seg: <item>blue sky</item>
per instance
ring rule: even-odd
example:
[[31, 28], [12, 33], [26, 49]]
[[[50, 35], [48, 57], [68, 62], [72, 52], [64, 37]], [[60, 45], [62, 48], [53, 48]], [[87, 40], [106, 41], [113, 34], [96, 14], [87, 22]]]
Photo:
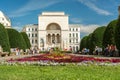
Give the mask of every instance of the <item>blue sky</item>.
[[10, 18], [12, 23], [12, 27], [16, 28], [16, 29], [20, 30], [27, 24], [37, 24], [38, 22], [38, 15], [42, 13], [40, 12], [47, 11], [63, 11], [67, 14], [69, 15], [69, 23], [72, 24], [80, 24], [84, 26], [85, 27], [81, 27], [82, 36], [86, 35], [90, 33], [97, 27], [104, 25], [106, 25], [111, 21], [115, 19], [117, 19], [118, 15], [118, 7], [120, 4], [120, 0], [1, 0], [0, 5], [0, 10], [4, 13]]

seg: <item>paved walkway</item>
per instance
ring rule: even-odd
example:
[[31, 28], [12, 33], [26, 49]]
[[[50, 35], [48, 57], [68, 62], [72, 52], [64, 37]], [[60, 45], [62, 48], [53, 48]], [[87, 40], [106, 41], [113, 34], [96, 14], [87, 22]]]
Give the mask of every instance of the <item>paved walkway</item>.
[[14, 55], [10, 56], [0, 57], [0, 62], [3, 61], [9, 60], [12, 59], [16, 59], [25, 57], [36, 56], [41, 54], [36, 54], [32, 55], [34, 54], [30, 54], [28, 55]]
[[120, 57], [107, 57], [100, 55], [89, 55], [77, 54], [72, 54], [70, 55], [82, 56], [91, 57], [100, 58], [111, 59], [109, 58], [116, 59], [120, 59]]

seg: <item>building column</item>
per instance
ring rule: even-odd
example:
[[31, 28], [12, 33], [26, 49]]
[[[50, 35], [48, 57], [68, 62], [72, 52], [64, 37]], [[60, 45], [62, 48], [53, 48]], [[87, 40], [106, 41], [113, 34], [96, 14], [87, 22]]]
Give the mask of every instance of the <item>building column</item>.
[[48, 45], [48, 33], [46, 36], [46, 42]]
[[58, 41], [57, 37], [57, 33], [55, 36], [55, 43], [56, 45]]

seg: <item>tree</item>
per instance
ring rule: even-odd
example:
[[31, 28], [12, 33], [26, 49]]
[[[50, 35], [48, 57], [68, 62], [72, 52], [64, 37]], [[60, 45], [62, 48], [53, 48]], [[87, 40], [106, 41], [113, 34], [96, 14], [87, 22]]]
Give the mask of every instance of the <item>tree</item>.
[[3, 50], [3, 51], [8, 52], [10, 52], [10, 47], [8, 35], [4, 26], [0, 23], [0, 45], [2, 46]]
[[89, 36], [86, 36], [82, 38], [80, 44], [80, 51], [84, 48], [86, 48], [87, 44], [87, 37]]
[[93, 45], [92, 47], [93, 41], [92, 43], [92, 38], [91, 38], [93, 33], [91, 33], [90, 35], [89, 33], [87, 40], [87, 44], [86, 49], [87, 47], [90, 51], [89, 55], [90, 53], [91, 55], [93, 50], [92, 49]]
[[103, 46], [102, 47], [103, 35], [106, 28], [105, 26], [101, 26], [103, 27], [99, 27], [95, 29], [91, 36], [89, 43], [90, 43], [89, 48], [90, 48], [90, 52], [91, 54], [94, 50], [96, 45], [97, 46], [102, 48]]
[[[115, 38], [116, 46], [119, 51], [119, 52], [120, 53], [120, 15], [119, 15], [116, 26], [115, 31]], [[120, 54], [119, 53], [119, 56], [120, 56]]]
[[103, 43], [101, 44], [103, 44], [103, 48], [107, 47], [108, 44], [112, 44], [115, 45], [116, 44], [115, 41], [115, 29], [117, 21], [118, 20], [114, 20], [110, 22], [107, 27], [104, 33], [103, 39]]
[[26, 33], [25, 32], [21, 32], [22, 35], [26, 44], [26, 48], [28, 48], [28, 50], [31, 46], [30, 41]]
[[11, 48], [19, 48], [25, 50], [26, 48], [26, 44], [23, 38], [23, 37], [17, 30], [13, 29], [7, 29], [8, 37], [9, 35], [9, 40]]

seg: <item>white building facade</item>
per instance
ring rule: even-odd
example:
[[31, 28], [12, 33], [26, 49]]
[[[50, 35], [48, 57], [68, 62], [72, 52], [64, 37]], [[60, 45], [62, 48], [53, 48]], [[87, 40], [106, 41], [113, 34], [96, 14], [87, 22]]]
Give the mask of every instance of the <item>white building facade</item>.
[[11, 28], [11, 22], [9, 18], [1, 11], [0, 12], [0, 23], [4, 25], [6, 29], [7, 28]]
[[26, 25], [23, 29], [22, 31], [23, 31], [24, 33], [25, 31], [28, 36], [32, 47], [38, 47], [38, 30], [37, 32], [38, 28], [38, 24], [28, 24], [30, 25]]
[[[36, 46], [40, 49], [43, 50], [47, 50], [54, 47], [58, 47], [62, 49], [63, 50], [71, 50], [75, 51], [79, 50], [80, 38], [80, 25], [76, 24], [69, 24], [69, 18], [67, 14], [66, 16], [64, 12], [43, 12], [41, 13], [43, 14], [39, 15], [38, 20], [38, 25], [34, 26], [35, 25], [28, 26], [28, 25], [24, 27], [23, 32], [24, 30], [27, 34], [30, 40], [32, 47]], [[31, 35], [34, 34], [38, 35], [33, 39], [33, 37], [29, 36]], [[34, 31], [29, 31], [33, 29], [32, 28], [36, 28], [36, 30]], [[35, 44], [33, 43], [36, 42]]]

